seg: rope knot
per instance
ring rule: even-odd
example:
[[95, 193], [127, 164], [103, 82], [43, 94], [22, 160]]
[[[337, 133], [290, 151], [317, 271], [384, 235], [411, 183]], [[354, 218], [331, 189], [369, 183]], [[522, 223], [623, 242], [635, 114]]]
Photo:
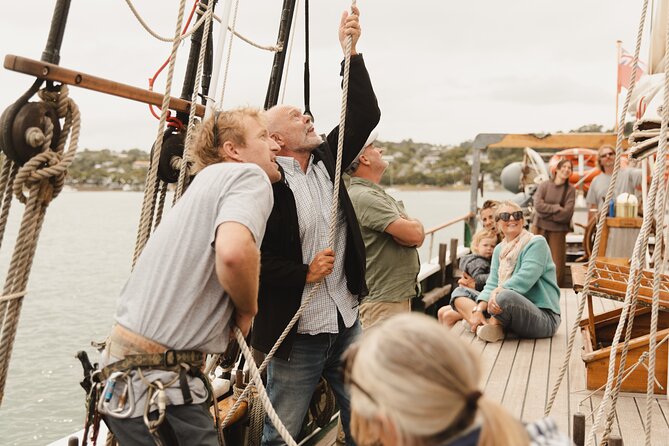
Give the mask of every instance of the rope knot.
[[64, 184], [65, 177], [69, 164], [62, 159], [62, 154], [51, 151], [46, 151], [36, 155], [32, 158], [23, 166], [19, 170], [13, 187], [13, 191], [18, 200], [25, 204], [29, 195], [39, 193], [40, 200], [43, 204], [47, 204], [60, 193]]

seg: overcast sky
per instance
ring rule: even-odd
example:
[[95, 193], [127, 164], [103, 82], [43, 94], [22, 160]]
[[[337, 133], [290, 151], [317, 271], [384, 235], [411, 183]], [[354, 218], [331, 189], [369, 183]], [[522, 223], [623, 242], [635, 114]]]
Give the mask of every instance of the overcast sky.
[[[473, 0], [465, 1], [431, 0], [359, 0], [363, 32], [358, 48], [364, 55], [382, 110], [379, 139], [393, 141], [407, 139], [438, 144], [455, 144], [485, 132], [555, 132], [594, 123], [612, 127], [615, 120], [616, 40], [622, 40], [628, 51], [633, 52], [642, 0]], [[62, 48], [60, 66], [146, 89], [147, 80], [169, 55], [171, 45], [152, 38], [136, 21], [124, 0], [73, 0]], [[80, 143], [82, 148], [123, 150], [133, 148], [149, 149], [157, 133], [157, 121], [149, 113], [147, 105], [71, 87], [71, 95], [80, 105], [83, 119]], [[326, 132], [337, 123], [340, 103], [339, 68], [342, 53], [336, 35], [341, 12], [351, 5], [349, 0], [311, 0], [311, 57], [312, 105], [318, 131]], [[55, 0], [4, 1], [0, 21], [0, 54], [14, 54], [39, 59], [45, 45]], [[273, 56], [235, 39], [223, 108], [242, 105], [263, 106]], [[258, 43], [273, 44], [276, 40], [282, 0], [240, 0], [237, 30]], [[173, 36], [179, 0], [133, 0], [143, 17], [159, 35]], [[284, 102], [302, 106], [303, 32], [303, 1], [301, 3]], [[0, 105], [4, 108], [18, 98], [31, 84], [30, 77], [2, 69], [0, 73]], [[177, 73], [171, 94], [179, 97], [184, 74], [182, 68]], [[189, 47], [188, 43], [180, 47], [178, 66], [184, 67]], [[155, 90], [164, 91], [164, 74]], [[220, 3], [215, 12], [220, 15], [223, 9]]]

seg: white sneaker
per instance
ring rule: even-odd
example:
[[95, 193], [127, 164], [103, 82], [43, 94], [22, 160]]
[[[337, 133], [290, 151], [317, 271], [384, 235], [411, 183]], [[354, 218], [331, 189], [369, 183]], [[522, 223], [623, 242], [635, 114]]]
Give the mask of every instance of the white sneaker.
[[486, 342], [493, 343], [502, 340], [505, 336], [503, 328], [499, 325], [488, 324], [479, 326], [476, 333], [478, 338]]

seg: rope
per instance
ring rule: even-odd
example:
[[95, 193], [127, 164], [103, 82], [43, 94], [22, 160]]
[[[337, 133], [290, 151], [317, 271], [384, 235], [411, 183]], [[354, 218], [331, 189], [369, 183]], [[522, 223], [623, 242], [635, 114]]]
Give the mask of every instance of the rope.
[[158, 128], [158, 132], [152, 153], [152, 158], [146, 180], [143, 203], [135, 249], [132, 264], [134, 266], [149, 237], [155, 203], [157, 171], [163, 139], [163, 131], [167, 120], [169, 100], [171, 96], [171, 89], [177, 52], [179, 45], [179, 40], [178, 38], [181, 34], [181, 26], [183, 21], [185, 6], [185, 0], [180, 0], [178, 15], [175, 30], [175, 35], [171, 52], [164, 96], [161, 111], [160, 122]]
[[[567, 347], [562, 365], [557, 379], [545, 408], [544, 416], [548, 416], [551, 411], [561, 384], [567, 371], [577, 332], [579, 328], [579, 323], [582, 318], [586, 300], [586, 296], [590, 294], [591, 283], [595, 266], [595, 253], [599, 252], [602, 232], [609, 206], [603, 205], [599, 211], [596, 226], [596, 234], [592, 249], [593, 255], [590, 256], [584, 284], [575, 319], [568, 338]], [[636, 73], [633, 73], [630, 82], [631, 84], [620, 117], [621, 123], [618, 127], [614, 166], [604, 203], [609, 203], [613, 197], [621, 162], [621, 158], [623, 150], [622, 143], [624, 136], [624, 121], [630, 101], [631, 93], [636, 82]], [[642, 35], [647, 11], [648, 0], [644, 0], [637, 38], [635, 54], [635, 60], [638, 60]]]
[[[634, 318], [641, 277], [641, 264], [644, 257], [652, 222], [652, 207], [655, 202], [658, 184], [663, 179], [658, 177], [661, 168], [656, 165], [654, 171], [641, 230], [637, 238], [632, 258], [632, 262], [626, 291], [625, 302], [612, 344], [610, 353], [607, 383], [603, 399], [605, 403], [610, 401], [604, 431], [600, 445], [607, 441], [612, 427], [616, 404], [622, 381], [621, 371], [625, 369], [628, 350]], [[640, 50], [641, 40], [647, 7], [647, 0], [645, 0], [640, 24], [635, 53], [634, 66], [638, 66], [638, 58]], [[587, 444], [592, 444], [596, 441], [595, 437], [606, 409], [605, 404], [600, 407]], [[624, 119], [631, 94], [636, 82], [636, 72], [631, 77], [631, 83], [620, 120], [619, 133], [623, 133]], [[618, 373], [616, 373], [616, 358], [620, 338], [625, 322], [627, 327], [620, 357], [620, 363]]]
[[[329, 246], [333, 246], [335, 237], [341, 176], [341, 166], [342, 160], [348, 90], [350, 70], [350, 63], [352, 39], [349, 35], [346, 43], [342, 91], [342, 109], [340, 115], [338, 147], [337, 151], [333, 198], [333, 203], [331, 211], [330, 229], [328, 239]], [[250, 356], [246, 357], [252, 372], [259, 372], [252, 374], [251, 383], [257, 384], [261, 399], [265, 406], [267, 413], [282, 437], [286, 441], [277, 424], [280, 420], [272, 418], [273, 408], [267, 406], [268, 399], [263, 398], [265, 392], [260, 374], [266, 367], [290, 331], [297, 322], [324, 280], [316, 283], [307, 297], [303, 299], [299, 308], [263, 361], [260, 367], [256, 368], [255, 360]], [[222, 423], [222, 429], [229, 423], [233, 413], [237, 410], [242, 400], [237, 400]], [[237, 340], [243, 352], [248, 351], [248, 347], [240, 332]], [[248, 384], [242, 395], [247, 395], [250, 387]], [[352, 5], [356, 6], [356, 0], [352, 0]], [[238, 329], [234, 328], [237, 334]]]
[[0, 296], [0, 302], [13, 300], [16, 299], [20, 298], [26, 295], [28, 291], [23, 291], [19, 292], [8, 295]]
[[12, 201], [12, 189], [15, 178], [18, 171], [18, 166], [5, 156], [4, 156], [2, 171], [0, 171], [0, 192], [2, 200], [2, 207], [0, 211], [0, 246], [1, 248], [5, 232]]
[[[222, 108], [224, 97], [225, 95], [231, 58], [233, 39], [231, 38], [228, 42], [228, 47], [225, 66], [222, 86], [221, 95], [218, 108]], [[232, 23], [231, 27], [228, 27], [234, 35], [236, 26], [237, 14], [238, 12], [239, 0], [237, 0], [234, 7]]]
[[160, 181], [160, 189], [156, 212], [155, 213], [154, 228], [158, 226], [160, 223], [164, 212], [164, 208], [168, 186], [168, 183]]
[[260, 446], [262, 437], [263, 427], [265, 415], [265, 411], [261, 402], [255, 396], [250, 402], [248, 441], [249, 446]]
[[202, 40], [200, 48], [196, 73], [196, 77], [194, 81], [195, 87], [192, 92], [188, 124], [183, 152], [177, 185], [173, 200], [173, 206], [184, 193], [189, 161], [189, 152], [192, 142], [196, 118], [195, 114], [199, 88], [201, 82], [209, 35], [215, 1], [213, 0], [208, 2], [205, 14], [203, 16], [205, 19]]
[[[646, 446], [651, 446], [651, 435], [653, 394], [655, 382], [655, 368], [656, 362], [658, 318], [663, 259], [663, 245], [664, 241], [662, 236], [666, 205], [666, 185], [664, 178], [666, 167], [666, 158], [669, 117], [669, 60], [665, 60], [664, 104], [662, 110], [662, 120], [660, 132], [660, 139], [656, 156], [654, 177], [657, 176], [657, 182], [662, 182], [658, 188], [655, 204], [655, 244], [653, 254], [654, 271], [651, 316], [649, 352], [650, 353], [648, 366], [646, 400], [646, 421], [644, 425], [645, 441]], [[669, 49], [669, 29], [666, 37], [665, 47]]]
[[[135, 7], [131, 0], [125, 0], [127, 4], [130, 8], [133, 14], [143, 28], [153, 37], [160, 41], [167, 43], [174, 43], [175, 39], [179, 43], [192, 35], [204, 22], [204, 16], [197, 20], [190, 31], [176, 38], [168, 38], [160, 35], [151, 28], [141, 16]], [[282, 45], [262, 45], [254, 42], [248, 38], [232, 30], [232, 34], [236, 37], [250, 45], [262, 50], [273, 52], [278, 52], [282, 51]], [[215, 15], [212, 17], [220, 23], [221, 19]], [[201, 4], [198, 4], [198, 8], [202, 9]]]
[[[80, 126], [80, 116], [78, 107], [70, 97], [67, 85], [61, 85], [58, 91], [40, 90], [38, 94], [42, 100], [55, 109], [59, 119], [65, 119], [61, 135], [54, 151], [50, 150], [53, 134], [53, 126], [50, 120], [45, 121], [46, 129], [44, 133], [43, 152], [36, 155], [17, 171], [11, 188], [19, 201], [25, 204], [24, 212], [2, 294], [0, 301], [0, 317], [3, 321], [0, 330], [0, 403], [3, 397], [10, 357], [17, 329], [19, 316], [39, 237], [47, 207], [63, 188], [65, 175], [74, 158], [78, 145]], [[68, 136], [70, 140], [68, 151], [64, 150]], [[10, 181], [4, 183], [6, 192], [10, 187]], [[3, 172], [7, 171], [3, 164]]]

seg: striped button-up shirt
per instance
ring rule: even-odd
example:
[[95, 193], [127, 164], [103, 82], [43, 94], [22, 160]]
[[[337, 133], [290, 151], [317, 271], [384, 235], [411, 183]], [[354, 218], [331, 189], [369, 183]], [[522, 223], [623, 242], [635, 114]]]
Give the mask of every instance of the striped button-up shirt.
[[[303, 260], [309, 265], [317, 253], [329, 247], [328, 242], [333, 194], [333, 183], [322, 160], [314, 164], [312, 154], [306, 173], [302, 171], [298, 161], [291, 157], [277, 157], [276, 161], [283, 168], [288, 185], [294, 195], [297, 210]], [[344, 267], [344, 261], [346, 245], [346, 220], [340, 205], [338, 210], [334, 245], [335, 259], [333, 272], [326, 277], [302, 315], [298, 323], [298, 334], [338, 333], [337, 310], [341, 314], [345, 327], [351, 327], [357, 318], [358, 310], [358, 299], [348, 290]], [[310, 294], [316, 283], [307, 283], [303, 291], [302, 301]]]

